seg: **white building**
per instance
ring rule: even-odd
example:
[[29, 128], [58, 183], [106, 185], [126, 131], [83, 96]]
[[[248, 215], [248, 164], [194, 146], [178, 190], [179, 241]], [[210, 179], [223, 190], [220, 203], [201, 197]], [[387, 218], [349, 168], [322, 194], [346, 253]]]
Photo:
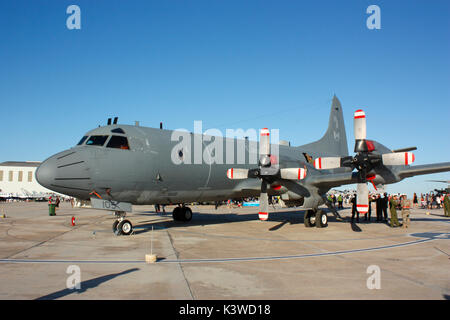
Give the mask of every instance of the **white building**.
[[34, 162], [30, 161], [24, 162], [9, 161], [7, 162], [0, 163], [0, 198], [35, 198], [46, 197], [50, 194], [55, 194], [54, 192], [41, 186], [36, 180], [35, 176], [35, 172], [40, 163], [41, 162]]

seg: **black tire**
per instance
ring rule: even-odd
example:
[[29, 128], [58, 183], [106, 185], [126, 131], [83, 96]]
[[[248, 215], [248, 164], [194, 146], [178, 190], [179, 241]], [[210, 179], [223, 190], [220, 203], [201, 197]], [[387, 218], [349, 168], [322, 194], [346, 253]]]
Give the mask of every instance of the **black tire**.
[[119, 234], [122, 235], [129, 235], [132, 233], [133, 229], [131, 222], [128, 220], [122, 220], [118, 225], [117, 229]]
[[180, 207], [176, 207], [173, 211], [173, 217], [174, 221], [180, 221], [181, 219], [181, 214], [182, 208]]
[[188, 207], [183, 207], [181, 213], [182, 211], [182, 221], [183, 221], [187, 222], [192, 220], [192, 210]]
[[326, 213], [320, 210], [319, 209], [316, 213], [315, 218], [316, 223], [315, 223], [317, 228], [323, 228], [328, 226], [328, 219]]
[[305, 214], [304, 219], [304, 223], [305, 227], [310, 228], [315, 226], [315, 215], [313, 211], [312, 210], [308, 210]]
[[115, 220], [113, 224], [112, 229], [113, 233], [116, 233], [119, 222], [118, 220]]

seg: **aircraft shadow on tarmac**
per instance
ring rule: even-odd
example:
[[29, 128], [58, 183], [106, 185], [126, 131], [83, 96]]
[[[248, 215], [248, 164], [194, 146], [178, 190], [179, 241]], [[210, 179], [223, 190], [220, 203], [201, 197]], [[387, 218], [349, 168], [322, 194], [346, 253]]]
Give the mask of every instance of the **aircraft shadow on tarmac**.
[[85, 292], [90, 289], [94, 288], [105, 282], [109, 281], [117, 277], [130, 273], [140, 270], [139, 268], [133, 268], [117, 273], [103, 276], [88, 280], [84, 281], [80, 283], [80, 289], [67, 289], [61, 290], [38, 298], [35, 300], [52, 300], [64, 297], [75, 293], [79, 294]]
[[[156, 229], [160, 229], [195, 226], [201, 226], [250, 221], [259, 221], [258, 213], [244, 214], [229, 213], [217, 214], [200, 213], [194, 212], [192, 221], [188, 222], [172, 221], [160, 221], [137, 224], [134, 234], [142, 234], [151, 231], [152, 226]], [[305, 212], [303, 211], [278, 211], [274, 212], [271, 212], [269, 220], [272, 222], [278, 222], [280, 223], [267, 229], [270, 231], [275, 231], [282, 228], [285, 224], [303, 224]], [[346, 221], [337, 221], [335, 217], [330, 213], [328, 216], [328, 221], [333, 223], [340, 222], [344, 222]], [[161, 217], [171, 218], [172, 214], [168, 212]]]

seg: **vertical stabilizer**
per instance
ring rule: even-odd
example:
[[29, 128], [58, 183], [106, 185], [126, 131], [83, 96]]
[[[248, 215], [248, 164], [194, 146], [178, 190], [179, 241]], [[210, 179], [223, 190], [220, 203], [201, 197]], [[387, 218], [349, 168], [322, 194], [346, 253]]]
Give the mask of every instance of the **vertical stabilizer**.
[[336, 96], [334, 96], [332, 102], [328, 128], [324, 136], [319, 140], [315, 142], [301, 146], [300, 148], [308, 152], [319, 154], [323, 156], [348, 156], [348, 149], [343, 113], [340, 101]]

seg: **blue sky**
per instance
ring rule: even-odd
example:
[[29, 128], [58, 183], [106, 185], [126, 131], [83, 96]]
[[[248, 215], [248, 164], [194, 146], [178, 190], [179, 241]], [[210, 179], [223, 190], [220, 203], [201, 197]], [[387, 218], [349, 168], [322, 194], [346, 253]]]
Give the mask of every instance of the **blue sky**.
[[[43, 160], [54, 153], [72, 147], [86, 131], [105, 123], [108, 117], [118, 116], [120, 123], [133, 124], [136, 119], [144, 126], [157, 127], [162, 120], [167, 129], [185, 128], [192, 129], [194, 120], [202, 120], [204, 129], [279, 127], [281, 139], [290, 140], [293, 145], [300, 145], [320, 138], [326, 129], [332, 95], [336, 94], [343, 105], [349, 149], [353, 150], [353, 111], [362, 107], [368, 116], [368, 137], [383, 143], [393, 149], [417, 145], [416, 164], [450, 161], [449, 125], [450, 121], [450, 2], [445, 0], [425, 1], [216, 1], [212, 0], [172, 1], [79, 1], [0, 1], [0, 102], [3, 139], [0, 160]], [[442, 185], [424, 182], [429, 179], [450, 180], [450, 172], [408, 179], [387, 189], [391, 192], [425, 192]], [[81, 8], [81, 30], [70, 30], [66, 28], [67, 6], [75, 4]], [[381, 30], [368, 30], [366, 8], [373, 3], [381, 8]]]

